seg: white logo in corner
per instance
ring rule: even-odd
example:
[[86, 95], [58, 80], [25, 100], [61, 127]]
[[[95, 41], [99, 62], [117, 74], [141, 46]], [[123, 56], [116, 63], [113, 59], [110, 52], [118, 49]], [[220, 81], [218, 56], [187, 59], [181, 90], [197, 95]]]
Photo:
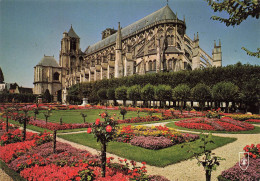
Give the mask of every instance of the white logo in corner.
[[242, 170], [246, 170], [248, 168], [249, 164], [249, 152], [239, 152], [239, 165]]

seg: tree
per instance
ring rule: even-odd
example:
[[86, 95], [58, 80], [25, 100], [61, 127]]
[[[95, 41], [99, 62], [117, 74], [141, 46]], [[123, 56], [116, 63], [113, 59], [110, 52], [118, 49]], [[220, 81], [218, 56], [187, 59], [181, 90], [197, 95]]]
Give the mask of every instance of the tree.
[[141, 98], [141, 89], [140, 85], [136, 85], [129, 87], [127, 90], [127, 97], [129, 100], [133, 100], [134, 104], [133, 102], [134, 106], [136, 106], [136, 101], [140, 100]]
[[109, 88], [107, 91], [107, 96], [108, 100], [113, 100], [114, 102], [114, 106], [118, 105], [117, 104], [115, 96], [115, 89], [113, 88]]
[[[150, 84], [146, 84], [141, 90], [141, 98], [145, 101], [150, 101], [154, 100], [154, 86]], [[148, 104], [149, 108], [151, 105], [151, 101], [149, 105]]]
[[198, 101], [202, 111], [203, 111], [203, 109], [205, 105], [205, 101], [209, 100], [211, 97], [211, 92], [210, 87], [202, 83], [198, 83], [196, 86], [191, 89], [191, 94], [194, 100]]
[[4, 77], [1, 67], [0, 68], [0, 83], [4, 83]]
[[108, 142], [112, 141], [117, 131], [116, 127], [117, 123], [116, 121], [109, 116], [108, 115], [107, 113], [103, 113], [102, 112], [101, 117], [104, 118], [104, 122], [101, 122], [99, 118], [97, 119], [96, 119], [95, 123], [93, 123], [92, 127], [91, 127], [87, 129], [87, 133], [93, 133], [95, 137], [96, 139], [97, 137], [97, 142], [101, 142], [101, 171], [102, 177], [105, 177], [106, 173], [106, 150]]
[[[250, 16], [254, 18], [259, 19], [260, 13], [260, 5], [258, 0], [227, 0], [229, 1], [223, 0], [216, 0], [218, 1], [207, 0], [208, 3], [214, 11], [215, 12], [219, 11], [220, 12], [225, 11], [229, 14], [229, 18], [224, 18], [216, 16], [214, 16], [210, 17], [214, 20], [217, 20], [221, 22], [225, 23], [226, 26], [234, 26], [239, 25]], [[253, 56], [260, 58], [260, 48], [257, 48], [257, 52], [252, 52], [248, 50], [244, 47], [241, 48], [246, 51], [248, 55]]]
[[107, 98], [107, 90], [102, 88], [103, 89], [99, 89], [97, 93], [99, 99], [102, 100], [107, 100], [108, 96]]
[[184, 108], [184, 102], [188, 100], [190, 97], [190, 91], [191, 93], [190, 87], [186, 84], [179, 84], [179, 85], [175, 87], [172, 91], [172, 96], [174, 100], [182, 101], [181, 102], [181, 111], [182, 113], [182, 109]]
[[158, 100], [162, 101], [163, 105], [162, 103], [163, 108], [165, 105], [165, 101], [168, 101], [166, 100], [170, 101], [172, 99], [171, 95], [172, 91], [171, 87], [168, 85], [159, 85], [155, 87], [155, 98]]
[[217, 100], [218, 101], [222, 101], [226, 103], [226, 110], [228, 113], [229, 109], [228, 111], [229, 102], [235, 101], [238, 97], [239, 89], [236, 85], [230, 82], [228, 82], [222, 81], [224, 82], [220, 82], [213, 86], [212, 91], [212, 95], [213, 99]]
[[121, 100], [123, 100], [123, 105], [126, 106], [127, 94], [127, 87], [126, 86], [122, 86], [115, 89], [115, 95], [116, 99]]
[[195, 148], [191, 146], [190, 142], [187, 143], [181, 146], [182, 148], [186, 146], [188, 147], [188, 153], [192, 153], [193, 157], [190, 159], [194, 159], [194, 157], [197, 161], [198, 166], [202, 165], [204, 167], [205, 173], [206, 181], [210, 181], [211, 179], [211, 177], [212, 171], [216, 170], [217, 166], [221, 165], [220, 164], [220, 161], [225, 160], [224, 158], [217, 156], [209, 150], [209, 146], [213, 144], [214, 144], [211, 133], [206, 135], [202, 133], [200, 135], [200, 138], [198, 142], [199, 149], [195, 149]]

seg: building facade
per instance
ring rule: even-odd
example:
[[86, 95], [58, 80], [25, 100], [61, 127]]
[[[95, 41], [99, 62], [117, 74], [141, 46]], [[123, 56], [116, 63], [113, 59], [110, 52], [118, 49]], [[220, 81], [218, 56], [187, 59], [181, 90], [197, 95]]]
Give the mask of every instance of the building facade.
[[33, 93], [36, 94], [41, 95], [45, 93], [47, 89], [48, 89], [51, 95], [53, 95], [54, 101], [61, 101], [62, 85], [62, 68], [57, 62], [54, 58], [54, 56], [45, 56], [44, 54], [44, 56], [41, 60], [34, 68], [34, 86]]
[[[187, 36], [185, 19], [180, 20], [168, 5], [155, 12], [123, 28], [118, 23], [118, 30], [108, 28], [102, 32], [102, 40], [88, 47], [82, 52], [80, 48], [80, 38], [75, 32], [71, 26], [69, 32], [64, 32], [61, 42], [61, 47], [59, 60], [60, 80], [63, 91], [63, 97], [65, 97], [67, 88], [77, 83], [95, 81], [104, 79], [117, 78], [137, 74], [141, 75], [151, 73], [177, 71], [189, 69], [190, 70], [213, 66], [222, 66], [222, 57], [221, 44], [217, 45], [214, 42], [214, 47], [211, 56], [202, 49], [199, 44], [199, 34], [194, 35], [194, 40]], [[41, 88], [36, 87], [36, 90]]]

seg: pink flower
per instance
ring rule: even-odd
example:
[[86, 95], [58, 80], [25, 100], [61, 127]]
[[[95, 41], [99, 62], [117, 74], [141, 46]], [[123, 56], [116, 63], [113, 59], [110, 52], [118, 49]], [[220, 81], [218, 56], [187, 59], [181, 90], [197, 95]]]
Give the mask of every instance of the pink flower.
[[91, 133], [92, 129], [93, 128], [88, 128], [87, 131], [87, 133]]
[[100, 120], [101, 119], [97, 118], [95, 124], [98, 125], [100, 124]]
[[110, 133], [112, 130], [112, 128], [109, 124], [106, 128], [106, 131]]

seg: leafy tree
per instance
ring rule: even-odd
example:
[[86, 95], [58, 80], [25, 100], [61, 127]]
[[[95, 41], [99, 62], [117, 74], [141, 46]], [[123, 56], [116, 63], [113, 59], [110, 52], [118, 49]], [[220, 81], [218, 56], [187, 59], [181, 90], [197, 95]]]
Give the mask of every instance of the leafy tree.
[[[141, 98], [146, 101], [150, 101], [154, 100], [155, 99], [154, 96], [155, 92], [154, 94], [154, 86], [149, 83], [150, 84], [146, 84], [141, 90]], [[151, 102], [150, 102], [149, 107], [151, 106]]]
[[174, 100], [182, 101], [181, 102], [181, 113], [184, 107], [184, 102], [188, 100], [190, 97], [191, 91], [190, 87], [186, 84], [179, 84], [179, 85], [175, 87], [172, 91], [172, 96]]
[[155, 87], [155, 98], [160, 101], [162, 101], [163, 105], [162, 104], [163, 108], [165, 105], [165, 101], [168, 101], [166, 100], [170, 101], [172, 97], [171, 96], [172, 90], [170, 86], [168, 85], [159, 85]]
[[215, 100], [225, 102], [226, 104], [226, 111], [228, 111], [229, 102], [235, 101], [238, 96], [239, 90], [238, 86], [230, 82], [228, 82], [222, 81], [224, 82], [220, 82], [213, 86], [212, 91], [212, 95]]
[[209, 100], [211, 97], [211, 92], [210, 87], [202, 83], [198, 83], [196, 86], [191, 89], [191, 94], [194, 100], [198, 101], [201, 108], [202, 111], [205, 105], [205, 101]]
[[[216, 16], [214, 16], [210, 17], [214, 20], [217, 20], [221, 22], [225, 23], [226, 26], [232, 26], [239, 25], [250, 16], [253, 18], [259, 19], [260, 13], [260, 5], [258, 0], [216, 0], [218, 1], [207, 0], [208, 3], [214, 11], [215, 12], [219, 11], [220, 12], [224, 11], [228, 13], [229, 17], [228, 18], [224, 18]], [[260, 58], [260, 48], [257, 48], [257, 52], [252, 52], [248, 50], [244, 47], [241, 48], [246, 51], [248, 55], [253, 56]]]
[[99, 90], [97, 93], [99, 99], [102, 100], [107, 100], [108, 96], [107, 98], [107, 90], [102, 88], [100, 89]]
[[4, 81], [4, 77], [1, 67], [0, 68], [0, 83], [3, 83]]
[[114, 102], [115, 107], [117, 104], [115, 96], [115, 89], [113, 88], [109, 88], [107, 91], [107, 96], [108, 100], [113, 100]]
[[253, 78], [249, 81], [244, 83], [243, 86], [240, 91], [239, 95], [239, 99], [242, 104], [245, 104], [246, 113], [248, 110], [248, 108], [252, 108], [251, 109], [258, 106], [258, 110], [254, 110], [252, 111], [260, 113], [260, 82], [259, 78], [255, 77], [256, 78]]
[[123, 100], [123, 105], [126, 106], [127, 94], [127, 87], [126, 86], [122, 86], [115, 89], [115, 95], [116, 99], [121, 100]]
[[127, 90], [127, 97], [129, 100], [133, 100], [134, 104], [134, 106], [136, 105], [136, 101], [140, 100], [141, 98], [141, 89], [140, 85], [136, 85], [129, 87]]

